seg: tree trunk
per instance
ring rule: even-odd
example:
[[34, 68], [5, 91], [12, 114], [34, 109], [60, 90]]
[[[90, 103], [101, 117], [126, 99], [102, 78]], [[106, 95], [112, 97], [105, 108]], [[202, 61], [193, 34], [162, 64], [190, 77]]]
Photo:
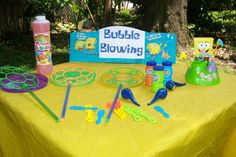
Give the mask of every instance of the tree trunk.
[[104, 13], [104, 27], [111, 26], [112, 24], [112, 0], [105, 0], [105, 3], [104, 10], [105, 8]]
[[[14, 37], [21, 32], [22, 32], [23, 28], [23, 14], [25, 2], [25, 0], [1, 0], [0, 5], [0, 39], [4, 39]], [[8, 35], [11, 34], [10, 36]]]
[[146, 0], [145, 6], [144, 25], [144, 29], [147, 31], [167, 32], [172, 33], [176, 33], [177, 37], [177, 50], [180, 52], [185, 51], [190, 43], [191, 38], [187, 27], [187, 0]]

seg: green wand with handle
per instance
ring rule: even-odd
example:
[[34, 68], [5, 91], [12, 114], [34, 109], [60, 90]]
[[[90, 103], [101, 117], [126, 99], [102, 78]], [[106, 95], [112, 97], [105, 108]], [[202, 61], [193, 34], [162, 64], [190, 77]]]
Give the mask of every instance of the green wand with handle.
[[52, 117], [52, 118], [56, 120], [56, 122], [60, 122], [60, 118], [53, 113], [53, 111], [51, 111], [51, 110], [41, 99], [28, 88], [27, 84], [24, 83], [22, 86], [25, 90], [26, 89], [29, 94], [43, 107]]

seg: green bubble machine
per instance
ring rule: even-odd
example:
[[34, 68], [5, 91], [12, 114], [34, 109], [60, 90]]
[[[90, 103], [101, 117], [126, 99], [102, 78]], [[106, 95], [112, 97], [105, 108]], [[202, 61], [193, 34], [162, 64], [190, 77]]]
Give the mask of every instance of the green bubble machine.
[[216, 48], [213, 51], [213, 43], [214, 39], [212, 38], [205, 37], [203, 38], [194, 38], [194, 42], [195, 58], [192, 63], [191, 65], [188, 69], [185, 76], [186, 82], [192, 84], [196, 85], [209, 86], [216, 85], [220, 83], [220, 78], [218, 73], [217, 68], [214, 62], [214, 57], [218, 46], [223, 46], [222, 41], [223, 40], [217, 40]]

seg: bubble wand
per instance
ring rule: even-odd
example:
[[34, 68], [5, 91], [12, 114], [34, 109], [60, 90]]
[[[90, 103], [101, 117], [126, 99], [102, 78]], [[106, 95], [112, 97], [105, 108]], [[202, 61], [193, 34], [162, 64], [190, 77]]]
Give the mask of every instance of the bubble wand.
[[71, 64], [68, 64], [57, 66], [53, 69], [53, 72], [50, 79], [52, 82], [53, 83], [58, 86], [68, 86], [68, 82], [70, 81], [71, 82], [71, 86], [75, 87], [79, 87], [87, 85], [93, 82], [96, 78], [96, 73], [91, 71], [91, 70], [86, 67], [79, 64], [73, 63], [69, 63]]
[[57, 121], [55, 122], [60, 122], [60, 118], [56, 116], [44, 102], [35, 94], [29, 89], [28, 90], [27, 84], [23, 84], [23, 88], [26, 89], [27, 92], [41, 105], [52, 117], [53, 118]]
[[27, 92], [45, 109], [58, 123], [60, 120], [49, 108], [37, 95], [33, 93], [33, 90], [37, 90], [42, 88], [46, 86], [47, 84], [48, 79], [42, 75], [34, 74], [33, 74], [26, 70], [18, 67], [10, 66], [3, 66], [5, 67], [0, 67], [0, 87], [3, 91], [15, 93], [20, 93]]
[[213, 51], [214, 54], [213, 55], [214, 58], [217, 53], [219, 49], [217, 49], [224, 46], [224, 42], [220, 39], [218, 39], [216, 43], [216, 46]]
[[68, 102], [69, 95], [70, 93], [71, 83], [72, 82], [68, 81], [67, 91], [66, 92], [66, 96], [64, 102], [63, 108], [61, 116], [61, 120], [64, 120], [65, 118], [66, 110]]
[[113, 101], [112, 105], [106, 118], [106, 123], [108, 123], [111, 117], [113, 111], [115, 107], [115, 105], [119, 96], [122, 86], [122, 84], [120, 84], [117, 90], [117, 92]]

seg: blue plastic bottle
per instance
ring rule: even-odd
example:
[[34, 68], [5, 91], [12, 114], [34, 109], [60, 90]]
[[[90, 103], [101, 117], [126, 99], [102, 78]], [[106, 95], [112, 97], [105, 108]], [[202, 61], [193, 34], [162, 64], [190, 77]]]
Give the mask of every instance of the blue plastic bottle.
[[153, 71], [152, 78], [153, 76], [152, 81], [152, 90], [153, 92], [157, 92], [160, 88], [164, 88], [164, 73], [163, 68], [164, 70], [163, 66], [154, 66]]
[[172, 79], [173, 71], [172, 66], [172, 62], [170, 61], [163, 61], [162, 64], [164, 68], [164, 73], [165, 75], [164, 82], [165, 86], [167, 81], [171, 81]]

